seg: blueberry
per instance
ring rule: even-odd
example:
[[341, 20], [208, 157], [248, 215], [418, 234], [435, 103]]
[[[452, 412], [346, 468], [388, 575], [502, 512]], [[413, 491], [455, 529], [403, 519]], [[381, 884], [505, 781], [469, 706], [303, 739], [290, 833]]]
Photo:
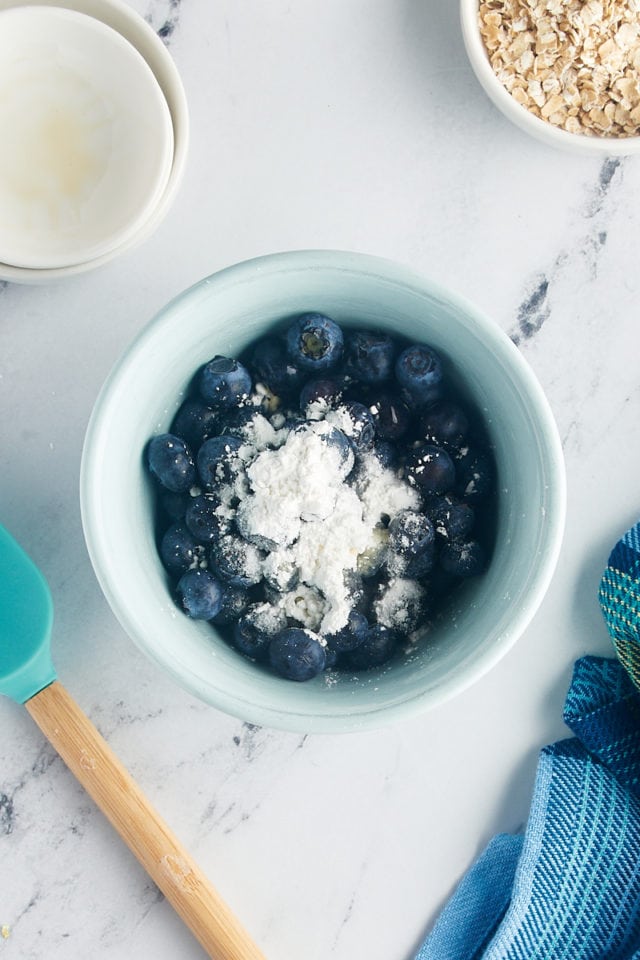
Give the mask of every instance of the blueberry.
[[385, 440], [380, 440], [375, 442], [372, 452], [381, 465], [385, 468], [394, 470], [398, 465], [399, 461], [398, 449], [395, 444]]
[[263, 574], [266, 584], [277, 593], [286, 593], [297, 588], [299, 581], [299, 569], [295, 560], [285, 554], [281, 554], [277, 551], [273, 551], [267, 554], [263, 567]]
[[491, 492], [493, 485], [493, 469], [491, 459], [487, 452], [469, 447], [463, 447], [456, 455], [455, 459], [456, 477], [456, 491], [461, 498], [470, 503], [474, 503], [485, 498]]
[[336, 366], [342, 356], [343, 346], [343, 335], [341, 329], [333, 320], [319, 313], [307, 313], [300, 316], [289, 326], [286, 337], [287, 349], [290, 359], [302, 369], [320, 372]]
[[266, 338], [256, 344], [251, 356], [250, 365], [255, 373], [256, 380], [266, 386], [275, 394], [287, 396], [297, 391], [302, 383], [303, 375], [299, 369], [293, 364], [282, 341], [274, 338]]
[[345, 366], [349, 373], [359, 380], [365, 383], [378, 383], [390, 379], [393, 373], [395, 353], [395, 344], [392, 338], [383, 332], [362, 331], [348, 331], [345, 342]]
[[333, 670], [332, 669], [337, 666], [339, 657], [339, 651], [333, 649], [328, 646], [325, 646], [325, 671]]
[[429, 405], [421, 414], [419, 420], [419, 432], [423, 439], [436, 445], [458, 447], [463, 443], [467, 435], [469, 427], [468, 419], [463, 409], [457, 404], [449, 400], [443, 399]]
[[472, 577], [484, 572], [486, 565], [485, 551], [477, 541], [453, 541], [444, 545], [440, 554], [440, 563], [443, 570], [447, 573], [457, 577]]
[[387, 560], [387, 568], [391, 574], [413, 580], [421, 579], [429, 573], [435, 561], [435, 544], [436, 536], [433, 524], [429, 518], [416, 510], [405, 509], [398, 512], [389, 522], [389, 545], [392, 551]]
[[246, 589], [242, 587], [226, 584], [223, 588], [220, 611], [212, 618], [212, 622], [217, 625], [225, 625], [240, 619], [247, 609], [249, 602], [249, 595]]
[[369, 409], [373, 416], [377, 436], [382, 439], [396, 441], [405, 435], [411, 422], [411, 414], [408, 407], [400, 397], [391, 393], [382, 393], [369, 405]]
[[301, 410], [305, 412], [310, 403], [322, 402], [323, 406], [330, 407], [341, 398], [342, 390], [342, 386], [338, 381], [326, 379], [313, 379], [306, 382], [300, 393], [299, 405]]
[[348, 663], [353, 669], [364, 670], [382, 665], [390, 659], [396, 651], [399, 640], [398, 634], [393, 630], [378, 624], [371, 627], [366, 631], [364, 638], [357, 648], [350, 652], [348, 656]]
[[204, 554], [203, 548], [197, 541], [183, 523], [176, 523], [166, 530], [160, 542], [159, 551], [161, 559], [166, 569], [173, 573], [184, 572], [194, 565]]
[[413, 597], [406, 604], [404, 608], [404, 616], [400, 625], [402, 630], [406, 635], [411, 634], [425, 626], [429, 623], [429, 609], [426, 592], [421, 595]]
[[427, 593], [425, 589], [418, 584], [413, 585], [413, 589], [406, 589], [404, 581], [392, 581], [381, 585], [378, 596], [373, 605], [374, 613], [381, 626], [392, 621], [395, 629], [405, 635], [411, 634], [426, 621], [428, 610]]
[[192, 569], [185, 572], [179, 580], [176, 589], [176, 593], [179, 604], [187, 615], [194, 619], [210, 620], [218, 614], [221, 609], [223, 588], [219, 581], [205, 569]]
[[309, 630], [293, 627], [282, 630], [272, 638], [269, 648], [269, 658], [272, 667], [279, 675], [288, 679], [298, 681], [305, 681], [314, 677], [323, 671], [326, 665], [325, 649], [319, 637]]
[[183, 438], [193, 450], [197, 450], [206, 439], [219, 433], [219, 420], [217, 412], [202, 401], [197, 399], [187, 399], [182, 403], [175, 416], [171, 426], [171, 432]]
[[405, 509], [398, 512], [391, 520], [389, 524], [389, 542], [392, 549], [400, 555], [408, 559], [420, 556], [431, 547], [435, 539], [435, 532], [433, 524], [427, 516], [414, 510]]
[[199, 542], [206, 543], [212, 541], [227, 529], [228, 521], [219, 513], [220, 503], [218, 499], [208, 494], [205, 494], [191, 499], [185, 514], [185, 523], [190, 532]]
[[226, 408], [236, 406], [241, 399], [245, 398], [250, 394], [252, 387], [251, 377], [247, 369], [239, 361], [218, 355], [208, 362], [200, 372], [198, 383], [201, 396], [208, 403], [215, 407]]
[[286, 416], [281, 428], [285, 430], [289, 433], [299, 429], [305, 429], [308, 423], [305, 417], [300, 414], [289, 411]]
[[188, 493], [173, 493], [169, 491], [163, 490], [160, 496], [160, 504], [169, 519], [176, 521], [184, 519], [187, 508], [192, 498]]
[[249, 543], [241, 537], [230, 534], [225, 534], [213, 541], [211, 551], [211, 561], [216, 572], [222, 580], [233, 585], [248, 587], [259, 583], [262, 578], [261, 563], [263, 556], [254, 544]]
[[371, 411], [363, 404], [352, 400], [340, 407], [340, 411], [344, 413], [348, 419], [345, 429], [357, 452], [363, 452], [372, 448], [375, 438], [375, 423]]
[[420, 405], [430, 402], [440, 397], [442, 389], [443, 370], [440, 358], [436, 352], [426, 345], [415, 344], [402, 351], [395, 363], [395, 374], [398, 384], [405, 389], [407, 395], [412, 399], [415, 404]]
[[352, 400], [363, 403], [367, 406], [369, 405], [372, 392], [378, 393], [381, 388], [377, 385], [370, 385], [354, 379], [343, 369], [342, 373], [334, 373], [333, 378], [340, 384], [342, 395], [342, 400], [345, 402]]
[[148, 445], [147, 452], [147, 459], [149, 468], [152, 474], [164, 488], [173, 493], [182, 493], [188, 491], [196, 480], [196, 471], [194, 461], [189, 447], [181, 438], [169, 433], [165, 433], [152, 438]]
[[437, 555], [435, 542], [430, 545], [419, 555], [412, 557], [403, 557], [399, 572], [405, 578], [419, 580], [430, 574], [435, 564]]
[[340, 457], [340, 463], [342, 470], [342, 476], [347, 477], [351, 472], [355, 462], [354, 445], [350, 439], [342, 431], [335, 427], [331, 427], [328, 432], [320, 434], [322, 440], [329, 446], [337, 450]]
[[335, 633], [326, 636], [327, 645], [329, 649], [338, 652], [343, 652], [352, 651], [363, 642], [369, 626], [368, 622], [365, 616], [353, 609], [349, 615], [347, 623], [343, 628]]
[[242, 439], [233, 435], [213, 437], [205, 441], [198, 452], [197, 459], [198, 472], [203, 483], [208, 489], [214, 489], [218, 485], [230, 482], [241, 466], [241, 462], [237, 454], [243, 443]]
[[257, 627], [250, 613], [248, 613], [235, 623], [233, 630], [232, 643], [237, 649], [246, 656], [259, 661], [265, 659], [268, 653], [271, 639], [270, 635]]
[[467, 504], [450, 495], [438, 497], [432, 497], [425, 504], [425, 513], [431, 518], [437, 534], [448, 540], [465, 540], [470, 534], [474, 525], [475, 516], [473, 508]]
[[448, 492], [453, 486], [456, 480], [456, 472], [452, 458], [444, 449], [431, 444], [423, 444], [411, 450], [407, 458], [405, 468], [406, 478], [408, 482], [426, 494], [442, 494]]
[[245, 430], [248, 424], [255, 418], [257, 410], [255, 406], [243, 404], [230, 408], [225, 413], [224, 422], [219, 433], [223, 436], [233, 436], [245, 439]]
[[436, 564], [429, 573], [428, 578], [422, 582], [427, 592], [429, 602], [434, 609], [445, 600], [455, 587], [460, 584], [460, 577], [447, 573], [440, 564]]
[[354, 610], [366, 617], [369, 611], [373, 592], [371, 581], [365, 581], [363, 577], [355, 571], [349, 570], [344, 573], [344, 582], [347, 589], [351, 604]]

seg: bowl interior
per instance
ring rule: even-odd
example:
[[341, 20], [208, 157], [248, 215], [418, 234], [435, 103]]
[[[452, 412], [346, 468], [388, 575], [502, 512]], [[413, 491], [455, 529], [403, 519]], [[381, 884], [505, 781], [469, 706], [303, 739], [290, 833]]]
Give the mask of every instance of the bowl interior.
[[[389, 262], [356, 255], [311, 252], [277, 255], [238, 265], [206, 279], [173, 301], [140, 335], [105, 384], [88, 429], [82, 467], [81, 498], [86, 537], [95, 570], [113, 610], [136, 643], [190, 691], [218, 707], [252, 722], [297, 730], [338, 731], [374, 726], [451, 696], [488, 670], [518, 637], [540, 602], [557, 558], [564, 517], [564, 472], [556, 429], [541, 390], [519, 353], [499, 329], [466, 303]], [[152, 490], [143, 465], [143, 451], [150, 436], [167, 429], [196, 368], [216, 353], [234, 355], [283, 320], [305, 310], [321, 310], [346, 326], [378, 327], [429, 343], [453, 364], [474, 403], [484, 414], [495, 452], [499, 490], [495, 549], [488, 573], [458, 592], [443, 620], [411, 655], [366, 673], [323, 676], [302, 685], [279, 679], [231, 650], [209, 625], [188, 620], [173, 605], [155, 545]]]

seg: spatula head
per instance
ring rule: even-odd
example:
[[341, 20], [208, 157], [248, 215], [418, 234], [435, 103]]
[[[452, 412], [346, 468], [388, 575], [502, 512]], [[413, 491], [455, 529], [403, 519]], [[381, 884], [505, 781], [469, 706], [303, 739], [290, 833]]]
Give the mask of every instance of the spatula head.
[[5, 529], [0, 525], [0, 692], [23, 704], [56, 678], [50, 654], [50, 640], [53, 615], [53, 604], [48, 586], [43, 576], [28, 556]]

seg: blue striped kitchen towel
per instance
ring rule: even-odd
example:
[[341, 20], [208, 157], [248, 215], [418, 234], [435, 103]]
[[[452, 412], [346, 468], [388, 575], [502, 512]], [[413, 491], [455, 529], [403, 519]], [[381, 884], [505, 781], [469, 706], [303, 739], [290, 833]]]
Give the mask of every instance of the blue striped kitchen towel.
[[618, 658], [629, 674], [636, 687], [640, 688], [640, 523], [629, 529], [616, 544], [610, 555], [607, 567], [601, 580], [599, 596], [601, 606]]
[[620, 636], [624, 636], [624, 655], [618, 660], [587, 656], [577, 661], [565, 704], [564, 720], [575, 736], [546, 747], [541, 751], [528, 823], [523, 837], [497, 836], [460, 883], [414, 960], [640, 960], [640, 692], [625, 668], [636, 659], [629, 660], [629, 645], [638, 645], [636, 634], [640, 621], [640, 534], [637, 526], [616, 545], [601, 584], [600, 603], [618, 655], [621, 649]]

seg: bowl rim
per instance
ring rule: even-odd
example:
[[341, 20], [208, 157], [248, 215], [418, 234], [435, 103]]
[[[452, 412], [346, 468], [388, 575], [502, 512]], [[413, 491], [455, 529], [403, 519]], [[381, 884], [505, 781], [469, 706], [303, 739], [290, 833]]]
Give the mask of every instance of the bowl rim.
[[[111, 27], [133, 46], [146, 62], [157, 82], [169, 108], [173, 129], [173, 159], [165, 188], [158, 202], [138, 228], [128, 239], [111, 251], [93, 259], [63, 267], [39, 268], [18, 267], [0, 262], [0, 280], [22, 284], [39, 284], [84, 273], [104, 265], [144, 242], [158, 227], [168, 212], [183, 180], [190, 141], [190, 119], [185, 89], [176, 65], [167, 48], [150, 24], [124, 0], [37, 0], [37, 5], [59, 7], [86, 14]], [[0, 0], [0, 11], [34, 4], [34, 0]]]
[[480, 0], [460, 0], [460, 20], [464, 44], [470, 63], [477, 78], [486, 93], [500, 111], [520, 129], [550, 146], [593, 156], [627, 156], [640, 152], [640, 135], [632, 137], [594, 137], [569, 132], [538, 117], [516, 101], [501, 83], [491, 66], [478, 24], [478, 13]]
[[[114, 364], [98, 395], [87, 426], [82, 453], [79, 484], [81, 516], [86, 545], [97, 580], [115, 616], [135, 645], [173, 677], [183, 689], [221, 710], [245, 721], [296, 732], [342, 733], [382, 727], [438, 705], [465, 690], [492, 669], [521, 637], [541, 604], [555, 570], [563, 541], [566, 513], [566, 474], [561, 442], [551, 408], [539, 382], [521, 353], [497, 324], [465, 298], [408, 267], [388, 259], [367, 254], [325, 249], [292, 251], [268, 254], [230, 265], [202, 279], [175, 296], [147, 322]], [[110, 421], [110, 410], [126, 383], [128, 371], [135, 366], [150, 340], [154, 339], [206, 289], [208, 295], [229, 284], [241, 284], [262, 274], [281, 275], [308, 269], [331, 270], [373, 276], [431, 296], [440, 297], [474, 319], [497, 353], [513, 368], [533, 405], [546, 447], [549, 498], [541, 554], [534, 579], [524, 601], [514, 612], [509, 628], [474, 659], [473, 666], [449, 676], [436, 688], [411, 694], [398, 702], [358, 711], [356, 704], [352, 713], [332, 712], [330, 704], [321, 714], [288, 709], [278, 706], [262, 707], [216, 686], [214, 699], [210, 686], [192, 672], [166, 661], [139, 627], [127, 601], [113, 588], [109, 573], [111, 560], [100, 535], [99, 475], [101, 455]]]

